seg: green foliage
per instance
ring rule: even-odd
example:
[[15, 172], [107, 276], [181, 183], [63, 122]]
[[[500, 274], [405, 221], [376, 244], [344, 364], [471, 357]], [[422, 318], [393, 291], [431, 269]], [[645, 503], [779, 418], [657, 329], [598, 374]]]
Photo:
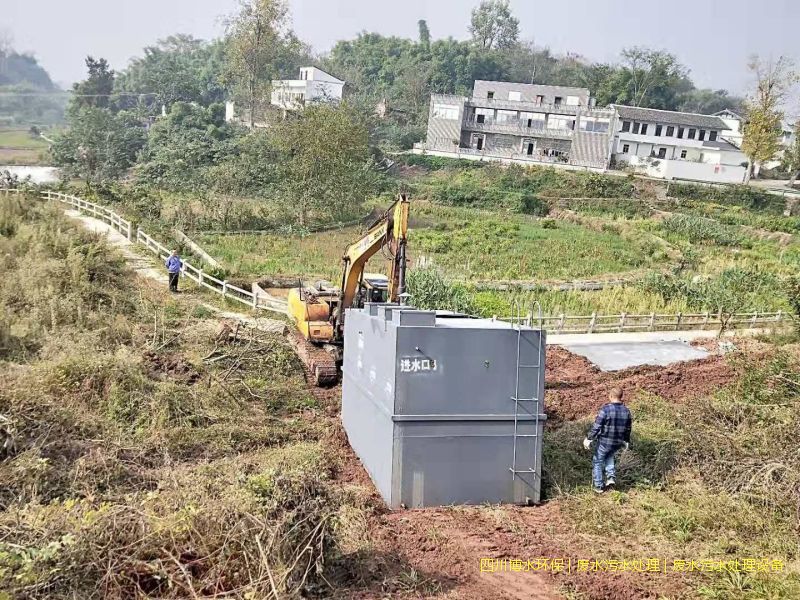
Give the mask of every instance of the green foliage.
[[397, 157], [397, 160], [401, 163], [408, 166], [416, 166], [423, 167], [429, 171], [450, 170], [459, 170], [482, 169], [490, 163], [481, 161], [474, 161], [466, 159], [456, 159], [444, 157], [416, 154], [404, 154]]
[[407, 280], [407, 291], [411, 295], [410, 303], [417, 308], [432, 310], [448, 310], [461, 313], [472, 314], [476, 312], [475, 306], [467, 290], [463, 285], [447, 281], [440, 271], [434, 268], [422, 268], [410, 270]]
[[789, 305], [794, 314], [796, 320], [795, 325], [800, 332], [800, 276], [794, 275], [796, 276], [789, 277], [785, 283], [785, 290]]
[[356, 111], [349, 104], [343, 103], [337, 106], [322, 104], [308, 106], [295, 118], [284, 120], [273, 128], [274, 145], [283, 157], [278, 167], [279, 199], [285, 210], [299, 226], [305, 226], [314, 221], [344, 220], [360, 214], [364, 203], [368, 196], [376, 191], [378, 182], [368, 145], [368, 129]]
[[469, 30], [472, 36], [472, 40], [478, 47], [489, 50], [493, 48], [502, 49], [512, 48], [518, 43], [519, 33], [519, 20], [515, 18], [511, 12], [508, 0], [481, 0], [480, 4], [472, 11]]
[[669, 216], [660, 223], [659, 228], [669, 236], [685, 239], [692, 243], [711, 243], [721, 246], [734, 246], [747, 247], [751, 242], [739, 232], [738, 228], [721, 224], [716, 220], [690, 215], [676, 214]]
[[669, 189], [670, 195], [675, 198], [698, 199], [712, 201], [720, 204], [740, 206], [751, 210], [762, 211], [776, 215], [782, 215], [785, 205], [785, 199], [762, 190], [742, 185], [708, 186], [689, 184], [681, 184], [671, 183]]
[[167, 117], [160, 119], [151, 127], [146, 144], [142, 151], [137, 169], [137, 178], [141, 182], [172, 190], [202, 190], [211, 187], [212, 183], [207, 176], [207, 170], [232, 154], [232, 140], [238, 132], [224, 121], [224, 108], [219, 103], [204, 109], [200, 106], [181, 102], [173, 104]]
[[114, 88], [115, 72], [109, 68], [107, 60], [103, 58], [98, 59], [88, 56], [85, 61], [88, 73], [87, 79], [73, 85], [74, 94], [70, 103], [70, 111], [79, 111], [85, 108], [99, 108], [104, 109], [112, 107], [112, 101], [110, 97]]
[[184, 34], [177, 34], [158, 41], [155, 45], [144, 48], [144, 56], [133, 59], [128, 67], [117, 76], [114, 88], [115, 93], [149, 94], [146, 98], [119, 96], [117, 102], [124, 106], [132, 107], [141, 101], [159, 112], [162, 105], [170, 106], [176, 102], [195, 102], [204, 106], [225, 100], [225, 91], [221, 82], [223, 69], [224, 45], [222, 41], [205, 42]]
[[63, 168], [65, 177], [79, 177], [91, 182], [118, 178], [124, 175], [135, 162], [138, 152], [145, 145], [146, 133], [141, 121], [136, 114], [125, 111], [116, 114], [109, 109], [87, 106], [70, 109], [68, 117], [69, 129], [57, 136], [51, 150], [54, 164]]
[[782, 286], [780, 279], [771, 273], [764, 271], [751, 271], [738, 268], [730, 268], [722, 271], [718, 276], [690, 278], [651, 272], [637, 283], [637, 287], [642, 291], [659, 295], [666, 301], [683, 300], [692, 310], [729, 313], [762, 310], [766, 307], [774, 306], [776, 299], [780, 299]]

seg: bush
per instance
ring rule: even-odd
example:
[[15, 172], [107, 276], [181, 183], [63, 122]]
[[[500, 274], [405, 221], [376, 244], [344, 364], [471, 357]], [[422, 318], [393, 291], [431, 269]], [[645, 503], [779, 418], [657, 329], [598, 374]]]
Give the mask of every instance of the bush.
[[447, 281], [437, 269], [433, 268], [412, 269], [409, 273], [407, 283], [408, 292], [411, 296], [410, 303], [417, 308], [431, 310], [448, 310], [462, 313], [473, 314], [477, 311], [472, 298], [465, 286]]
[[675, 198], [700, 199], [724, 204], [741, 206], [752, 210], [768, 212], [777, 215], [782, 215], [785, 207], [785, 201], [782, 197], [771, 194], [763, 190], [743, 185], [731, 185], [716, 187], [691, 184], [681, 184], [671, 183], [669, 187], [670, 196]]
[[668, 217], [660, 223], [660, 229], [667, 234], [683, 238], [692, 243], [709, 242], [721, 246], [732, 246], [749, 247], [753, 244], [750, 239], [740, 234], [738, 228], [721, 224], [715, 220], [692, 215], [676, 214]]

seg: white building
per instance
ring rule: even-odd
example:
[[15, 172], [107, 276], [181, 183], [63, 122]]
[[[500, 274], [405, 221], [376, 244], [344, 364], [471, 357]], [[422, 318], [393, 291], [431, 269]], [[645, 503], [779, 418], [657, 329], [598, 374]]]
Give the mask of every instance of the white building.
[[299, 79], [293, 80], [272, 80], [271, 104], [285, 110], [294, 110], [299, 109], [311, 102], [339, 102], [342, 98], [344, 82], [315, 67], [306, 67], [300, 69]]
[[729, 109], [724, 110], [716, 113], [712, 116], [718, 116], [725, 124], [729, 130], [722, 132], [721, 137], [738, 148], [741, 148], [743, 137], [743, 128], [744, 120], [740, 115]]
[[738, 147], [725, 139], [725, 134], [731, 130], [724, 120], [719, 116], [612, 105], [617, 114], [616, 125], [612, 147], [612, 155], [617, 165], [628, 165], [640, 173], [659, 178], [697, 180], [726, 183], [743, 183], [745, 174], [747, 158]]

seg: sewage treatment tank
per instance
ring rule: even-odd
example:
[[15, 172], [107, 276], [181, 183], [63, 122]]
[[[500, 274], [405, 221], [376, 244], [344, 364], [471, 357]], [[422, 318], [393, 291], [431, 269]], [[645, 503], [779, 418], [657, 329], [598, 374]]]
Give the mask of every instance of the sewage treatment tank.
[[348, 309], [345, 320], [342, 419], [348, 439], [387, 504], [394, 508], [458, 504], [539, 502], [540, 497], [545, 363], [545, 332], [504, 322], [445, 314], [386, 304], [367, 304], [363, 309]]

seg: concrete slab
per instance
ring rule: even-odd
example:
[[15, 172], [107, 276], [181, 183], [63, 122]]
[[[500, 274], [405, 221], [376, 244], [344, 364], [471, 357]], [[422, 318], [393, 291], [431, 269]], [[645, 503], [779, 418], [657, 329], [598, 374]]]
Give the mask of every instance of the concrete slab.
[[560, 344], [574, 354], [585, 357], [603, 371], [616, 371], [643, 365], [657, 365], [664, 366], [672, 363], [689, 361], [708, 357], [709, 353], [701, 348], [694, 347], [682, 341], [671, 341], [603, 343], [584, 343]]

